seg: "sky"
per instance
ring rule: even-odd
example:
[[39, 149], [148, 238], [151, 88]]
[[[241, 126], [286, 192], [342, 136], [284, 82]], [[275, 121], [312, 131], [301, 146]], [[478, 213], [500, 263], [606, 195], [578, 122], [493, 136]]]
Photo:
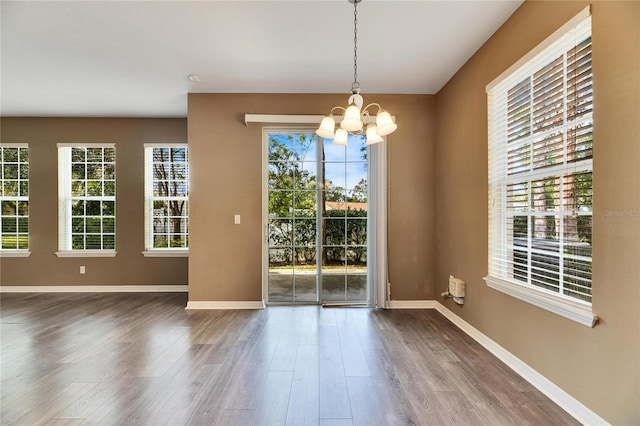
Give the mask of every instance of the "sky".
[[[334, 186], [341, 186], [351, 190], [362, 179], [367, 179], [367, 172], [366, 163], [362, 156], [361, 148], [366, 145], [364, 136], [358, 135], [350, 135], [347, 147], [332, 144], [332, 140], [324, 140], [325, 164], [325, 179], [331, 180]], [[287, 133], [269, 133], [269, 138], [275, 138], [292, 151], [296, 151], [303, 162], [303, 169], [315, 175], [318, 157], [317, 148], [317, 137], [311, 132], [305, 132], [302, 142], [295, 138], [293, 142], [287, 138]]]

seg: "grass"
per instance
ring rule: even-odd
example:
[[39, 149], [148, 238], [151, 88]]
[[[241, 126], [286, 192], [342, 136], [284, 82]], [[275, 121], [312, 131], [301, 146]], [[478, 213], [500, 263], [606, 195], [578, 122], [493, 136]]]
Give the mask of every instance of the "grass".
[[2, 235], [2, 242], [1, 249], [29, 249], [29, 235]]

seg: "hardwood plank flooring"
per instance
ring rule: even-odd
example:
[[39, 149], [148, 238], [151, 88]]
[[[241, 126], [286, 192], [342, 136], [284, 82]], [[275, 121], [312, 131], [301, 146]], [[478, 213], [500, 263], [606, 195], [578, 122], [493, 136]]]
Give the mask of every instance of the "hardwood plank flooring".
[[104, 294], [54, 293], [46, 294], [0, 294], [0, 424], [5, 425], [445, 425], [573, 425], [579, 423], [437, 312], [432, 310], [401, 310], [387, 311], [358, 308], [323, 308], [316, 306], [271, 307], [257, 311], [185, 311], [187, 295], [179, 293]]

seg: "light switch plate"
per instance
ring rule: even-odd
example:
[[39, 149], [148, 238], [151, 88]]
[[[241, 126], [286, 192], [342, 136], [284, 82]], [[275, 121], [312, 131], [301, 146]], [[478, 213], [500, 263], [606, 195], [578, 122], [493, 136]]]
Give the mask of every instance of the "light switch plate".
[[241, 222], [240, 216], [241, 215], [237, 214], [235, 215], [234, 216], [234, 224], [240, 224]]

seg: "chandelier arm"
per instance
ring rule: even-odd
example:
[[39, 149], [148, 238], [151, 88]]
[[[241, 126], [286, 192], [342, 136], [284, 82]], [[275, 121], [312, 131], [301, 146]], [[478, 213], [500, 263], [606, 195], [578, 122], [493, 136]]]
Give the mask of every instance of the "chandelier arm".
[[369, 108], [374, 106], [378, 108], [377, 114], [378, 113], [382, 110], [382, 107], [377, 103], [371, 103], [362, 109], [362, 114], [366, 113], [369, 114], [368, 111]]
[[343, 107], [339, 106], [334, 106], [336, 107], [333, 107], [328, 115], [333, 115], [334, 111], [337, 110], [345, 111], [347, 110]]

